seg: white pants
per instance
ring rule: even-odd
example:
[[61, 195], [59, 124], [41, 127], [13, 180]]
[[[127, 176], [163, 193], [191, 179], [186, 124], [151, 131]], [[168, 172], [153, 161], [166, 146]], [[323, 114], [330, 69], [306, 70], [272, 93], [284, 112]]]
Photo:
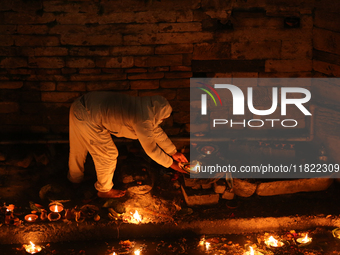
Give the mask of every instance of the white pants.
[[108, 131], [91, 122], [89, 118], [89, 115], [79, 98], [71, 105], [69, 119], [69, 140], [70, 146], [68, 179], [74, 183], [79, 183], [83, 180], [84, 174], [84, 165], [88, 152], [92, 156], [97, 174], [97, 181], [94, 186], [99, 192], [106, 192], [111, 190], [113, 186], [112, 180], [116, 166], [118, 154], [118, 151]]

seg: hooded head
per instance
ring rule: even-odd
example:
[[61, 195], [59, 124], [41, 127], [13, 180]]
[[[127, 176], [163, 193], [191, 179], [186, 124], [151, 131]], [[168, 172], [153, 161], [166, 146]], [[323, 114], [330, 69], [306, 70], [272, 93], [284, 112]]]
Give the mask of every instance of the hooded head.
[[154, 116], [155, 126], [157, 126], [161, 123], [163, 119], [165, 119], [169, 117], [172, 111], [172, 108], [169, 103], [164, 97], [157, 95], [151, 97], [151, 109], [149, 109], [153, 112]]

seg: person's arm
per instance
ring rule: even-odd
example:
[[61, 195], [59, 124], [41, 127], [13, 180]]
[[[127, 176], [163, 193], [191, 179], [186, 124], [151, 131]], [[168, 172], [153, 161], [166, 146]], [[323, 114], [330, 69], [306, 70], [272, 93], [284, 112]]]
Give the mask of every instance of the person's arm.
[[[135, 129], [136, 134], [140, 143], [147, 155], [159, 164], [167, 168], [171, 167], [175, 161], [169, 156], [171, 152], [173, 155], [177, 152], [175, 147], [172, 143], [165, 140], [163, 135], [159, 133], [159, 129], [155, 132], [153, 125], [150, 121], [144, 121], [144, 122], [136, 124]], [[156, 144], [160, 141], [166, 148], [161, 148]], [[171, 139], [166, 136], [169, 140]]]

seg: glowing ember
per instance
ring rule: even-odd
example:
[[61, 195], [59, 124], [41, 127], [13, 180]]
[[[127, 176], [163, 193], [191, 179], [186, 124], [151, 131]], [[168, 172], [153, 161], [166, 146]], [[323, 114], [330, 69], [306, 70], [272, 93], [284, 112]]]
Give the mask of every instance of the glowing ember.
[[140, 250], [135, 250], [134, 253], [134, 255], [140, 255]]
[[282, 247], [284, 244], [281, 242], [277, 240], [272, 236], [270, 236], [265, 242], [267, 246], [274, 247]]
[[25, 248], [27, 253], [33, 254], [38, 253], [43, 249], [39, 246], [36, 246], [35, 244], [30, 241], [30, 245], [27, 245]]

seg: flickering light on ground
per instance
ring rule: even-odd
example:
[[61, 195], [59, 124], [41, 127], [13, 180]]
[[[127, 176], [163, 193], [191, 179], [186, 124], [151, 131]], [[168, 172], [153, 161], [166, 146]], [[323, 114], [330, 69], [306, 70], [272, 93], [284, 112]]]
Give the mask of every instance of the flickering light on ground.
[[32, 254], [38, 253], [42, 250], [41, 246], [38, 246], [33, 243], [30, 240], [30, 245], [27, 245], [25, 248], [26, 252]]

